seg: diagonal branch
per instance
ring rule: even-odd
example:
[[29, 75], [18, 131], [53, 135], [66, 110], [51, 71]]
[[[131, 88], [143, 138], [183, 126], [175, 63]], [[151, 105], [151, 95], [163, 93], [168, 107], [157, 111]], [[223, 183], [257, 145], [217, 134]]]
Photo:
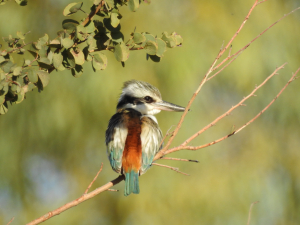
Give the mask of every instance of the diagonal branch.
[[89, 193], [85, 194], [84, 194], [80, 197], [46, 214], [28, 223], [27, 225], [35, 225], [45, 221], [49, 219], [54, 216], [58, 215], [64, 211], [65, 211], [89, 199], [94, 197], [99, 194], [107, 190], [111, 187], [117, 184], [123, 180], [124, 180], [124, 177], [125, 176], [121, 175], [120, 176], [104, 185], [100, 187]]
[[279, 92], [271, 102], [261, 111], [253, 118], [250, 120], [245, 124], [236, 130], [229, 134], [223, 137], [208, 143], [200, 146], [191, 146], [181, 145], [177, 147], [170, 149], [165, 152], [165, 155], [169, 154], [173, 152], [185, 149], [188, 150], [196, 150], [200, 149], [213, 145], [222, 141], [226, 139], [239, 132], [255, 120], [271, 106], [275, 101], [282, 93], [290, 83], [296, 79], [296, 75], [299, 73], [300, 69], [299, 67], [297, 70], [292, 76], [286, 84]]
[[232, 38], [225, 47], [224, 49], [220, 50], [220, 51], [215, 59], [199, 85], [198, 89], [195, 92], [188, 103], [185, 110], [182, 115], [179, 122], [176, 127], [173, 133], [169, 139], [165, 147], [160, 151], [158, 153], [155, 157], [154, 160], [156, 160], [162, 157], [169, 147], [176, 136], [186, 116], [188, 111], [189, 111], [190, 107], [203, 86], [206, 82], [208, 77], [212, 72], [213, 71], [216, 64], [219, 59], [224, 53], [231, 45], [232, 42], [236, 37], [244, 26], [253, 10], [256, 6], [266, 0], [264, 0], [259, 3], [258, 4], [258, 0], [256, 0], [253, 6], [252, 6], [243, 22], [237, 31]]

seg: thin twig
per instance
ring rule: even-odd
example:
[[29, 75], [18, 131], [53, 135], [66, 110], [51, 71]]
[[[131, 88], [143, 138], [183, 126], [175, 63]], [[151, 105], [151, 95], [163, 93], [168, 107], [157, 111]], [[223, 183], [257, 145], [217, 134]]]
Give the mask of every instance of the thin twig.
[[7, 224], [8, 225], [14, 220], [14, 216]]
[[103, 167], [103, 163], [101, 163], [101, 166], [98, 172], [91, 183], [89, 185], [85, 191], [84, 194], [87, 194], [89, 190], [97, 178], [101, 172]]
[[258, 201], [254, 202], [250, 205], [250, 207], [248, 217], [247, 225], [250, 225], [251, 217], [252, 209], [255, 203], [256, 204], [260, 202]]
[[115, 192], [119, 192], [119, 190], [113, 189], [107, 189], [107, 191]]
[[[223, 114], [215, 119], [214, 121], [210, 123], [206, 126], [197, 132], [185, 141], [179, 146], [165, 151], [165, 154], [168, 154], [172, 152], [177, 151], [181, 149], [186, 149], [185, 146], [194, 139], [202, 133], [208, 129], [213, 126], [219, 121], [223, 118], [230, 114], [232, 111], [242, 105], [248, 99], [253, 96], [256, 91], [260, 88], [269, 80], [281, 69], [287, 64], [285, 63], [279, 67], [270, 75], [258, 86], [247, 96], [242, 99], [239, 103], [234, 106], [233, 106], [227, 111]], [[231, 135], [227, 135], [225, 139], [233, 134], [229, 134]]]
[[28, 223], [27, 225], [35, 225], [45, 221], [54, 216], [58, 215], [64, 211], [77, 205], [89, 199], [94, 197], [99, 194], [107, 190], [111, 187], [117, 184], [123, 180], [124, 180], [124, 176], [122, 175], [120, 175], [120, 176], [104, 185], [98, 188], [91, 192], [84, 195], [52, 211]]
[[98, 13], [98, 12], [102, 7], [105, 3], [105, 2], [106, 1], [102, 0], [98, 6], [97, 7], [95, 11], [90, 12], [90, 14], [88, 16], [84, 21], [83, 23], [82, 21], [82, 25], [84, 26], [90, 21], [91, 21], [95, 14]]
[[237, 31], [228, 43], [225, 48], [221, 50], [215, 59], [199, 85], [198, 89], [195, 92], [188, 103], [186, 108], [181, 117], [179, 122], [176, 127], [173, 133], [165, 146], [162, 150], [158, 152], [154, 158], [154, 160], [156, 160], [162, 157], [165, 153], [176, 136], [186, 116], [189, 109], [193, 102], [205, 83], [206, 83], [208, 77], [214, 69], [216, 64], [218, 60], [224, 53], [228, 48], [239, 33], [244, 26], [253, 10], [257, 5], [258, 0], [256, 0], [254, 4], [251, 8], [243, 22]]
[[300, 70], [300, 68], [297, 69], [297, 70], [289, 80], [286, 84], [275, 97], [268, 105], [253, 118], [245, 124], [236, 130], [229, 134], [223, 137], [206, 144], [199, 146], [185, 146], [181, 145], [177, 147], [170, 149], [169, 150], [165, 152], [165, 154], [169, 154], [173, 152], [185, 149], [188, 150], [196, 150], [204, 148], [215, 144], [220, 142], [233, 135], [239, 132], [255, 120], [272, 105], [275, 101], [282, 93], [291, 82], [294, 81], [297, 74]]
[[154, 165], [162, 167], [168, 168], [172, 170], [187, 176], [189, 176], [189, 174], [179, 171], [179, 168], [169, 166], [161, 164], [156, 163], [152, 163], [152, 165]]
[[159, 145], [161, 147], [163, 145], [164, 141], [165, 140], [167, 136], [171, 135], [173, 132], [170, 132], [170, 131], [174, 125], [172, 125], [168, 130], [166, 133], [166, 134], [161, 141]]
[[[236, 52], [237, 53], [231, 55], [226, 58], [220, 63], [215, 67], [214, 68], [213, 70], [216, 70], [218, 68], [231, 58], [232, 58], [239, 55], [247, 48], [257, 39], [261, 36], [271, 28], [286, 17], [298, 10], [300, 9], [300, 7], [299, 7], [286, 14], [278, 20], [272, 24], [262, 32], [258, 35], [242, 48]], [[261, 3], [266, 1], [266, 0], [258, 3], [257, 5]]]
[[197, 160], [183, 159], [179, 158], [165, 157], [160, 158], [163, 159], [168, 160], [183, 161], [192, 162], [199, 163], [199, 161]]

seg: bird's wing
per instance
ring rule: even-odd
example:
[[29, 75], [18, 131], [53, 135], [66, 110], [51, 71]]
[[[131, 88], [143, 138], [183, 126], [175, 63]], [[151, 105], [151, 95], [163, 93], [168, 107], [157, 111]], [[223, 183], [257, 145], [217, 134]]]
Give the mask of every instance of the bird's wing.
[[142, 149], [142, 164], [141, 168], [140, 173], [141, 174], [145, 173], [147, 169], [151, 166], [153, 159], [157, 152], [161, 149], [160, 145], [163, 137], [162, 133], [157, 123], [156, 122], [156, 118], [150, 118], [155, 116], [144, 116], [141, 118], [142, 122], [142, 131], [141, 135]]
[[115, 113], [117, 114], [113, 115], [109, 122], [108, 129], [107, 127], [106, 134], [106, 138], [107, 154], [111, 165], [114, 171], [121, 173], [122, 161], [122, 157], [126, 139], [128, 131], [126, 127], [124, 126], [123, 122], [123, 114], [121, 113]]

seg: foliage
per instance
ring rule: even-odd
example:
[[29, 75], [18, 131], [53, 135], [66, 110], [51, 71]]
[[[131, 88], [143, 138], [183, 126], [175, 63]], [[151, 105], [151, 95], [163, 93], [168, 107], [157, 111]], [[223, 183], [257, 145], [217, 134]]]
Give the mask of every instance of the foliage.
[[[70, 70], [74, 77], [80, 77], [83, 73], [83, 64], [90, 61], [94, 71], [100, 70], [104, 70], [107, 66], [108, 61], [104, 51], [110, 51], [114, 53], [116, 60], [124, 66], [132, 50], [144, 50], [149, 58], [155, 62], [159, 62], [167, 48], [173, 48], [181, 45], [183, 41], [182, 37], [175, 32], [170, 34], [163, 32], [160, 38], [147, 32], [139, 32], [135, 31], [131, 33], [131, 37], [125, 42], [120, 23], [122, 16], [119, 11], [120, 7], [127, 5], [132, 12], [136, 11], [139, 7], [141, 1], [137, 0], [131, 0], [127, 1], [123, 0], [113, 1], [114, 0], [103, 1], [95, 0], [91, 8], [91, 12], [87, 18], [83, 18], [80, 22], [73, 19], [66, 19], [62, 21], [62, 30], [58, 30], [56, 39], [50, 40], [48, 34], [46, 34], [35, 42], [25, 43], [26, 33], [17, 32], [16, 36], [10, 35], [2, 39], [7, 43], [7, 48], [4, 50], [0, 44], [0, 114], [5, 114], [8, 110], [8, 102], [15, 104], [21, 103], [24, 99], [27, 92], [37, 88], [40, 92], [48, 85], [50, 78], [49, 74], [55, 70], [57, 71]], [[69, 16], [82, 10], [83, 3], [69, 3], [63, 11], [64, 16]], [[14, 62], [13, 53], [24, 55], [23, 65], [18, 65]], [[27, 50], [34, 58], [28, 60], [24, 54]], [[20, 5], [24, 5], [24, 1], [17, 1]], [[95, 14], [101, 18], [92, 19]], [[4, 4], [3, 0], [0, 4]]]

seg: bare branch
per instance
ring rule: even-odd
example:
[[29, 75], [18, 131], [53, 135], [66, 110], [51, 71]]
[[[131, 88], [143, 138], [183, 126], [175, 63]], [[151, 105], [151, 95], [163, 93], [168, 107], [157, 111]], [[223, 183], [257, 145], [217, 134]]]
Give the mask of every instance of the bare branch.
[[35, 225], [45, 221], [49, 219], [54, 216], [58, 215], [64, 211], [77, 205], [89, 199], [94, 197], [99, 194], [107, 190], [111, 187], [117, 184], [123, 180], [124, 180], [124, 176], [122, 175], [120, 175], [120, 176], [104, 185], [100, 187], [89, 193], [85, 194], [84, 194], [80, 197], [56, 209], [32, 221], [27, 224], [28, 225]]
[[12, 223], [13, 219], [14, 221], [14, 216], [7, 224], [8, 225], [11, 223]]
[[[179, 146], [165, 151], [163, 155], [167, 154], [183, 149], [197, 150], [198, 149], [204, 145], [195, 147], [188, 146], [190, 147], [186, 148], [187, 147], [186, 145], [202, 133], [214, 125], [223, 118], [230, 114], [232, 111], [242, 105], [248, 99], [253, 96], [256, 91], [260, 88], [269, 80], [281, 69], [283, 69], [286, 64], [286, 63], [279, 67], [270, 75], [258, 86], [247, 96], [242, 99], [239, 103], [234, 106], [233, 105], [230, 109], [203, 128], [197, 132], [185, 141]], [[217, 143], [216, 140], [205, 145], [206, 146], [206, 147], [211, 145]], [[225, 139], [232, 135], [233, 134], [229, 134], [219, 140], [218, 142]]]
[[103, 163], [101, 163], [101, 166], [98, 172], [91, 183], [89, 185], [85, 191], [84, 194], [87, 194], [92, 185], [95, 181], [101, 172], [103, 167]]
[[179, 171], [179, 168], [169, 166], [161, 164], [156, 163], [152, 163], [152, 165], [154, 165], [162, 167], [168, 168], [172, 170], [187, 176], [189, 176], [189, 174]]
[[[199, 146], [189, 146], [181, 145], [177, 147], [170, 149], [165, 152], [165, 154], [169, 154], [173, 152], [185, 149], [188, 150], [196, 150], [204, 148], [220, 142], [233, 135], [239, 132], [255, 120], [272, 105], [275, 101], [282, 93], [291, 82], [294, 81], [297, 74], [300, 70], [300, 68], [297, 69], [297, 70], [289, 80], [286, 84], [275, 97], [269, 104], [252, 119], [242, 126], [236, 130], [229, 134], [221, 138], [206, 144]], [[273, 73], [273, 75], [276, 74], [276, 70], [266, 79], [268, 79]], [[279, 70], [280, 67], [276, 69]], [[257, 89], [259, 87], [258, 85]], [[263, 82], [264, 83], [266, 80]]]
[[181, 161], [193, 162], [198, 163], [200, 162], [197, 160], [184, 159], [178, 158], [164, 157], [160, 159], [170, 160]]
[[250, 225], [251, 217], [252, 209], [255, 203], [256, 204], [260, 202], [258, 201], [254, 202], [250, 205], [250, 206], [248, 218], [247, 225]]
[[[218, 60], [231, 45], [231, 44], [236, 37], [244, 26], [253, 10], [258, 4], [258, 0], [256, 0], [254, 4], [248, 13], [246, 17], [237, 31], [228, 43], [225, 48], [220, 50], [220, 51], [215, 59], [199, 85], [198, 89], [195, 92], [188, 103], [185, 110], [182, 115], [179, 122], [176, 127], [173, 133], [167, 143], [165, 147], [160, 151], [158, 153], [155, 157], [154, 160], [156, 160], [162, 157], [167, 150], [177, 134], [182, 124], [187, 113], [190, 108], [191, 105], [202, 88], [202, 87], [206, 82], [208, 77], [215, 68], [216, 67], [214, 67]], [[227, 60], [230, 58], [226, 57], [228, 58]]]

